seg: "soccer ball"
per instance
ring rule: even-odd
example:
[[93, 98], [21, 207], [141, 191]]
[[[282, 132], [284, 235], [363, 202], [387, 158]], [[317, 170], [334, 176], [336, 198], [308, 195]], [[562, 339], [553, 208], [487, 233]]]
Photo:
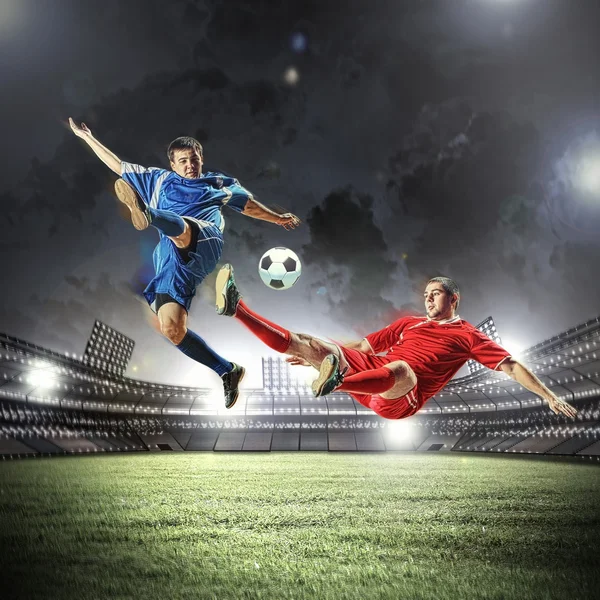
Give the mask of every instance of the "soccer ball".
[[301, 272], [301, 264], [299, 258], [292, 250], [282, 247], [275, 247], [264, 253], [259, 262], [258, 272], [263, 282], [269, 287], [276, 290], [283, 290], [288, 289], [293, 286], [300, 276]]

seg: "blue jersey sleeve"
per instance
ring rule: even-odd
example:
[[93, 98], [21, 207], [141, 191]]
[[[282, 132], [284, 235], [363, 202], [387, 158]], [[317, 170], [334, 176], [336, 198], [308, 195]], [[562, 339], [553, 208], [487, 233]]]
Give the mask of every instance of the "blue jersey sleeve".
[[224, 205], [228, 206], [237, 212], [242, 212], [248, 200], [253, 197], [252, 193], [239, 184], [239, 180], [229, 177], [224, 177], [223, 188], [228, 194], [224, 201]]
[[153, 205], [156, 206], [157, 199], [153, 198], [154, 194], [158, 192], [160, 188], [160, 184], [170, 172], [164, 169], [152, 167], [148, 168], [135, 164], [122, 161], [121, 168], [122, 178], [136, 190], [147, 204], [151, 204], [153, 199], [155, 201]]

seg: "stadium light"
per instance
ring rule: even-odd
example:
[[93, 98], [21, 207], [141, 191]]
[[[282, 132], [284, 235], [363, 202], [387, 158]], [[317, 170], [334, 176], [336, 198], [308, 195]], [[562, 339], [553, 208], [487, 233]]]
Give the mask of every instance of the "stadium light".
[[42, 369], [38, 369], [30, 372], [26, 377], [28, 383], [40, 388], [49, 388], [54, 387], [57, 383], [53, 373], [47, 371]]
[[576, 183], [582, 191], [596, 195], [600, 195], [600, 150], [582, 158], [577, 170], [577, 174]]
[[591, 131], [586, 135], [572, 142], [566, 150], [562, 158], [556, 163], [554, 168], [558, 181], [567, 186], [577, 190], [586, 196], [600, 198], [600, 134], [596, 131]]
[[283, 75], [283, 79], [289, 86], [294, 86], [298, 83], [300, 76], [298, 71], [295, 67], [291, 66], [285, 70]]
[[84, 354], [81, 358], [87, 365], [106, 373], [115, 374], [121, 376], [124, 374], [130, 359], [135, 344], [131, 339], [101, 322], [96, 320], [89, 338]]
[[408, 440], [412, 440], [415, 434], [415, 430], [413, 426], [409, 421], [403, 420], [396, 420], [386, 423], [386, 428], [389, 432], [390, 436], [396, 439]]

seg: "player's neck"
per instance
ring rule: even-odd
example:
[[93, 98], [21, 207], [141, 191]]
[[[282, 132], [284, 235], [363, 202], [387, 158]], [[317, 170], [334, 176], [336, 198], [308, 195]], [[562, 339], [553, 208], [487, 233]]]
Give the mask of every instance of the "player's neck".
[[453, 322], [459, 320], [460, 320], [460, 316], [457, 314], [450, 314], [452, 315], [447, 315], [442, 318], [431, 318], [427, 317], [428, 320], [433, 321], [434, 321], [439, 324], [443, 324]]

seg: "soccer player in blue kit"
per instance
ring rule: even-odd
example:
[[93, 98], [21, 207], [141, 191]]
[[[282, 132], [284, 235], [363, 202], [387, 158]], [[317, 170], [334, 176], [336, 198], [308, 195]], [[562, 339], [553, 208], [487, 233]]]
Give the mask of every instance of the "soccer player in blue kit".
[[224, 221], [221, 211], [223, 205], [250, 217], [274, 223], [288, 230], [299, 226], [300, 220], [291, 213], [278, 214], [255, 200], [250, 192], [241, 186], [236, 179], [217, 172], [202, 173], [203, 149], [198, 141], [190, 137], [181, 137], [174, 140], [167, 151], [172, 171], [159, 168], [148, 168], [123, 161], [96, 139], [84, 123], [77, 125], [70, 117], [69, 124], [74, 134], [84, 140], [100, 160], [121, 178], [115, 182], [115, 191], [119, 200], [130, 209], [133, 226], [140, 231], [151, 225], [159, 230], [160, 238], [153, 255], [156, 274], [144, 291], [144, 295], [158, 319], [158, 328], [181, 352], [216, 372], [223, 380], [226, 408], [231, 408], [239, 396], [239, 385], [245, 373], [244, 368], [220, 356], [199, 336], [187, 328], [187, 314], [198, 285], [215, 269], [222, 253]]

